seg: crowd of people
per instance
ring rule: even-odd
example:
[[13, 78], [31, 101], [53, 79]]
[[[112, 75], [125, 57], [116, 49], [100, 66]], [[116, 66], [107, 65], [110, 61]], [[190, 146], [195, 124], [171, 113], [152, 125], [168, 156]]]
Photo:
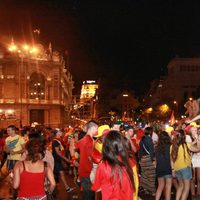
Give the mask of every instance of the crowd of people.
[[197, 122], [181, 121], [171, 126], [167, 126], [164, 124], [147, 123], [142, 126], [134, 123], [113, 121], [109, 124], [99, 124], [93, 120], [89, 120], [83, 127], [57, 128], [44, 127], [40, 126], [36, 127], [26, 127], [20, 129], [13, 125], [8, 126], [6, 130], [1, 129], [0, 136], [0, 158], [1, 162], [0, 166], [2, 175], [9, 177], [11, 187], [10, 192], [14, 199], [23, 200], [31, 200], [32, 199], [43, 200], [47, 199], [44, 183], [46, 177], [49, 183], [49, 189], [55, 199], [57, 195], [56, 191], [57, 183], [62, 182], [67, 193], [72, 192], [75, 188], [71, 187], [66, 175], [69, 174], [73, 176], [74, 182], [81, 192], [83, 200], [109, 200], [113, 199], [126, 200], [134, 200], [141, 199], [140, 193], [144, 193], [157, 200], [162, 199], [170, 200], [174, 194], [176, 200], [187, 200], [190, 195], [192, 197], [200, 194], [200, 126]]

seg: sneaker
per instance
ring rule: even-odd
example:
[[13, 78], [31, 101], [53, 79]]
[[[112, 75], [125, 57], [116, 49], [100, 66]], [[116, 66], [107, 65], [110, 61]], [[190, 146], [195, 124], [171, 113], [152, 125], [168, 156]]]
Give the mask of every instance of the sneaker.
[[66, 192], [68, 193], [74, 190], [75, 188], [68, 187], [67, 189], [66, 187]]
[[74, 181], [75, 185], [78, 187], [82, 186], [81, 185], [80, 180], [75, 178]]

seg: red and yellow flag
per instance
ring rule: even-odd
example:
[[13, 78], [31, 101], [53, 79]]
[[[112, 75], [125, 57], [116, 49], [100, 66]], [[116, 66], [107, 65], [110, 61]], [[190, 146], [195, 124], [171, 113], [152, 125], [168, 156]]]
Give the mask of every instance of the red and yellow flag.
[[169, 121], [169, 123], [171, 126], [175, 124], [173, 123], [177, 122], [175, 120], [174, 111], [172, 111]]

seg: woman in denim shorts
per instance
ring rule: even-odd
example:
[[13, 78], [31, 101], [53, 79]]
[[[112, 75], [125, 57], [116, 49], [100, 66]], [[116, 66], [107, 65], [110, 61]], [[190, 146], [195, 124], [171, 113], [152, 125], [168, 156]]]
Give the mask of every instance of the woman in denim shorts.
[[182, 129], [178, 131], [177, 132], [175, 138], [171, 147], [170, 148], [171, 157], [173, 166], [172, 165], [173, 170], [178, 182], [176, 193], [176, 199], [179, 200], [177, 199], [187, 200], [190, 188], [190, 182], [192, 178], [192, 174], [191, 159], [190, 151], [195, 152], [196, 152], [200, 151], [200, 143], [199, 138], [194, 141], [195, 142], [190, 143], [186, 143], [185, 138], [185, 133]]

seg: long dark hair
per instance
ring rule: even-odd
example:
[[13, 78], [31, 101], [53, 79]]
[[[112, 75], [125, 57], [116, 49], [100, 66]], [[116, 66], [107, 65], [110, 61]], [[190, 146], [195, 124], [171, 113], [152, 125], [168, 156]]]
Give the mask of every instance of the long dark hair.
[[108, 162], [108, 163], [111, 167], [111, 183], [114, 179], [115, 174], [119, 174], [120, 181], [120, 185], [121, 187], [122, 175], [122, 167], [125, 167], [127, 173], [131, 184], [132, 188], [134, 188], [133, 171], [129, 161], [129, 155], [127, 151], [126, 150], [124, 139], [122, 135], [117, 131], [112, 130], [112, 131], [109, 132], [105, 138], [103, 145], [103, 160]]
[[184, 152], [184, 159], [186, 158], [185, 153], [185, 148], [187, 151], [189, 155], [190, 153], [190, 152], [186, 143], [185, 138], [185, 133], [181, 128], [180, 130], [176, 132], [175, 140], [173, 141], [172, 148], [172, 154], [171, 152], [172, 161], [175, 162], [177, 158], [178, 154], [178, 150], [181, 145], [182, 145]]
[[44, 147], [42, 143], [37, 139], [33, 139], [29, 140], [26, 144], [26, 149], [28, 152], [27, 160], [29, 160], [33, 162], [34, 163], [43, 158], [42, 157], [42, 156], [44, 152]]
[[164, 155], [165, 151], [165, 147], [168, 146], [170, 146], [171, 142], [171, 139], [169, 135], [166, 131], [162, 131], [161, 133], [160, 131], [158, 143], [155, 150], [156, 150], [156, 153], [160, 153]]

